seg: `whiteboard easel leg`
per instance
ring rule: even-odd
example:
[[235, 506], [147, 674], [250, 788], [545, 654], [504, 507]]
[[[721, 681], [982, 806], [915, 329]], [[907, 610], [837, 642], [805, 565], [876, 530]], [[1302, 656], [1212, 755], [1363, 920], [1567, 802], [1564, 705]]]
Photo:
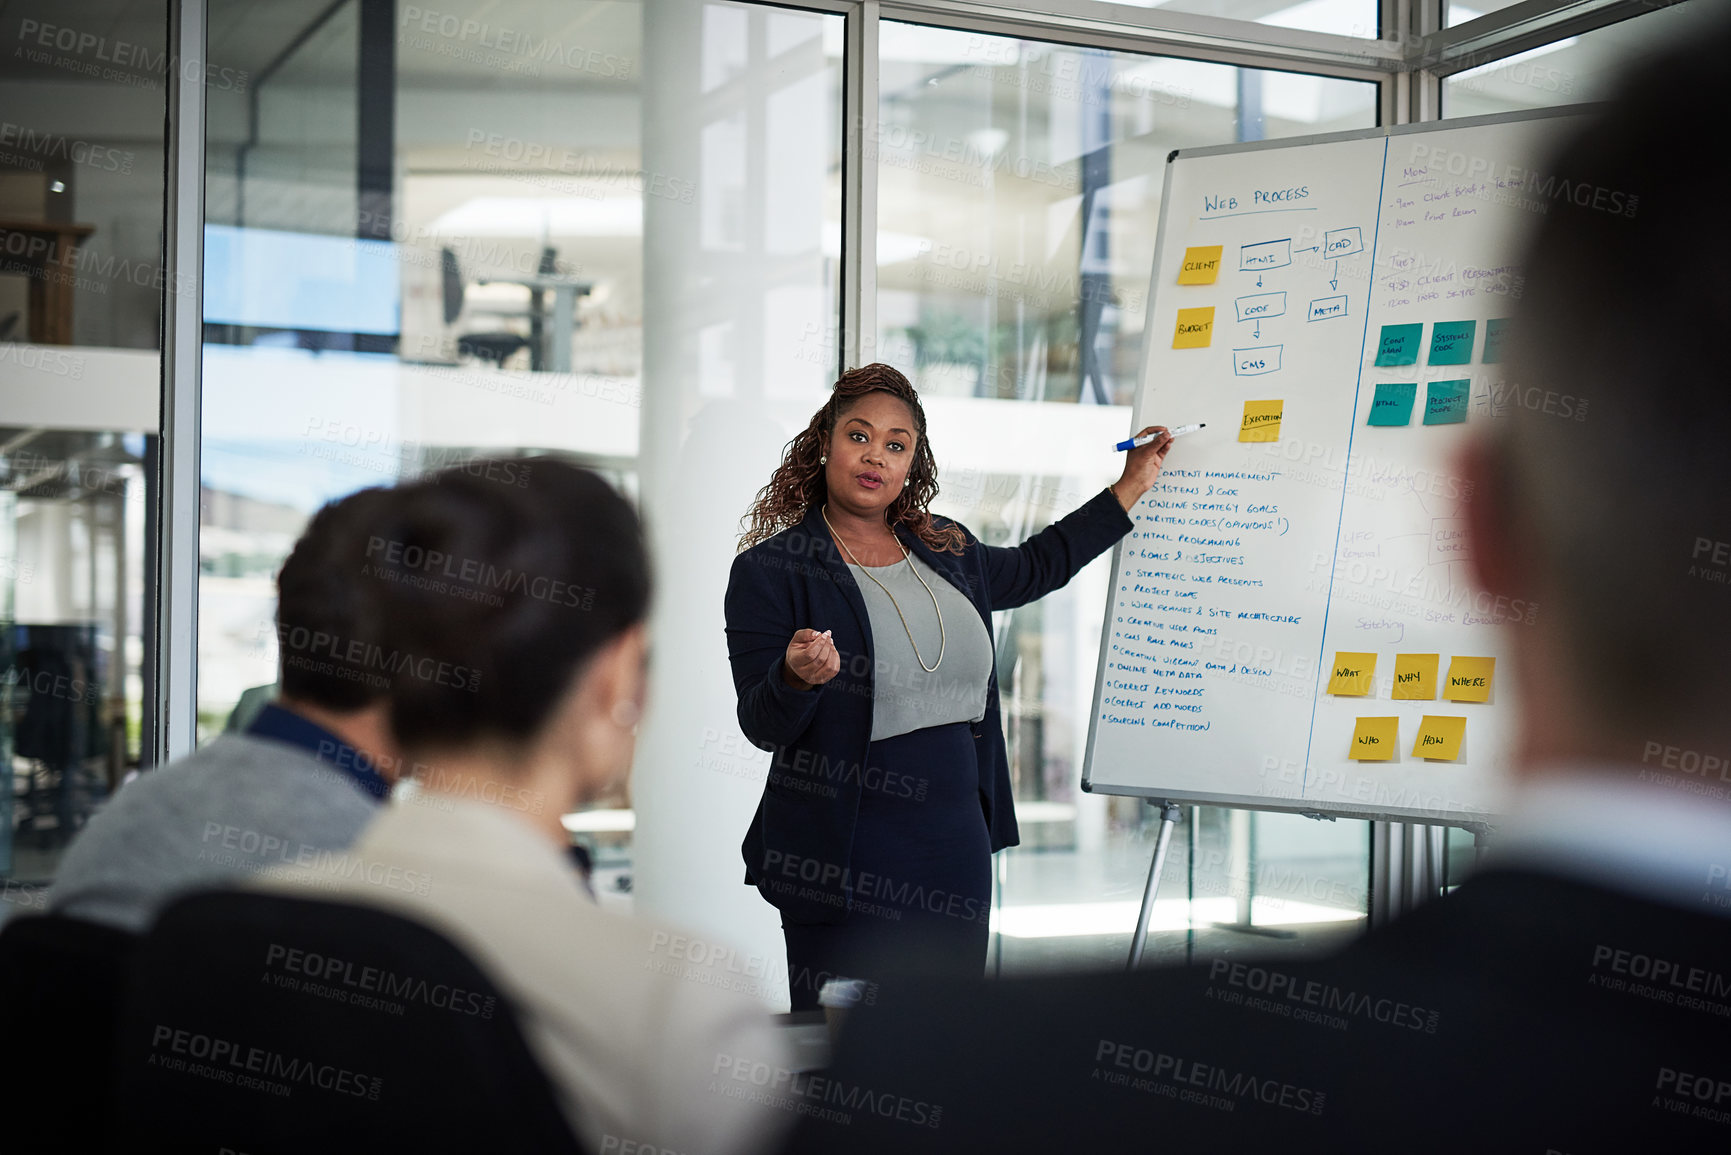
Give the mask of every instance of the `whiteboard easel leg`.
[[1176, 803], [1168, 802], [1163, 804], [1162, 818], [1155, 849], [1126, 968], [1133, 971], [1139, 966], [1144, 950], [1147, 931], [1154, 906], [1156, 893], [1174, 828], [1180, 817], [1180, 808]]

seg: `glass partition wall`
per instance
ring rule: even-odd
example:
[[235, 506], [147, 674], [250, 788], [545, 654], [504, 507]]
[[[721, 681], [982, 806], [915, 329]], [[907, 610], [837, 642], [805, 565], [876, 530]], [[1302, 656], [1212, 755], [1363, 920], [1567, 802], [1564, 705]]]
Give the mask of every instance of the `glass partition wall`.
[[[730, 289], [692, 338], [702, 349], [692, 400], [749, 394], [794, 395], [822, 388], [831, 368], [778, 354], [782, 326], [819, 325], [834, 312], [836, 207], [839, 203], [839, 17], [721, 4], [691, 5], [690, 61], [647, 60], [642, 4], [513, 3], [476, 20], [370, 0], [307, 7], [308, 21], [259, 24], [245, 0], [212, 0], [212, 48], [257, 64], [259, 80], [244, 93], [212, 94], [207, 169], [203, 472], [209, 493], [201, 541], [199, 706], [201, 737], [221, 729], [246, 690], [271, 682], [276, 661], [271, 576], [311, 511], [335, 496], [489, 454], [550, 451], [578, 459], [636, 490], [644, 399], [645, 320], [647, 224], [691, 228], [691, 264], [668, 272]], [[690, 98], [692, 123], [645, 126], [655, 107]], [[676, 87], [687, 65], [702, 84], [657, 101], [651, 86]], [[748, 317], [738, 282], [750, 275], [756, 294]]]
[[[627, 789], [566, 823], [601, 863], [604, 901], [672, 902], [688, 872], [731, 874], [765, 767], [705, 769], [718, 735], [736, 726], [718, 614], [740, 513], [836, 376], [837, 360], [812, 353], [839, 310], [843, 17], [729, 2], [572, 3], [531, 0], [441, 12], [379, 0], [305, 6], [301, 19], [262, 20], [246, 0], [211, 0], [212, 53], [245, 60], [258, 79], [244, 92], [212, 94], [207, 145], [198, 691], [200, 740], [238, 723], [270, 692], [278, 658], [272, 577], [308, 518], [326, 500], [496, 454], [554, 454], [593, 467], [640, 501], [658, 550], [656, 713], [644, 728], [640, 768]], [[708, 907], [718, 932], [763, 919], [756, 893], [736, 883]], [[685, 828], [696, 814], [725, 814], [694, 838]]]
[[175, 76], [166, 56], [166, 0], [23, 0], [0, 9], [0, 424], [0, 919], [36, 908], [66, 844], [139, 763], [152, 646], [147, 612], [155, 597], [151, 565], [161, 361], [160, 329], [165, 283], [161, 259], [165, 92]]
[[[878, 115], [867, 137], [878, 169], [877, 355], [906, 369], [923, 394], [945, 485], [937, 506], [992, 544], [1014, 544], [1075, 508], [1113, 480], [1121, 460], [1106, 450], [1130, 426], [1166, 158], [1176, 148], [1374, 127], [1377, 89], [1366, 83], [886, 22], [881, 26]], [[1080, 785], [1110, 561], [1102, 557], [1060, 592], [998, 618], [998, 672], [1023, 844], [999, 855], [995, 957], [1006, 972], [1035, 966], [1121, 963], [1127, 952], [1151, 855], [1156, 812], [1138, 800], [1085, 794]], [[1272, 923], [1307, 928], [1357, 922], [1365, 915], [1365, 823], [1285, 824], [1279, 817], [1205, 808], [1184, 835], [1196, 834], [1195, 878], [1176, 868], [1166, 874], [1155, 927], [1239, 925], [1261, 946]], [[1326, 873], [1322, 902], [1302, 901], [1289, 882], [1297, 862]], [[1156, 945], [1190, 945], [1161, 934]], [[1173, 863], [1192, 860], [1182, 843]]]
[[[1108, 445], [1128, 422], [1165, 157], [1173, 147], [1374, 125], [1375, 84], [882, 22], [876, 66], [879, 98], [858, 157], [842, 157], [844, 17], [755, 5], [655, 0], [647, 5], [516, 3], [471, 21], [373, 0], [307, 7], [303, 19], [262, 21], [244, 0], [211, 0], [211, 53], [253, 77], [243, 90], [210, 92], [207, 132], [198, 687], [200, 740], [243, 721], [275, 679], [274, 573], [312, 511], [335, 496], [489, 453], [558, 453], [600, 469], [640, 500], [660, 552], [656, 637], [681, 660], [655, 663], [656, 703], [630, 789], [567, 823], [604, 863], [608, 900], [674, 910], [718, 935], [776, 947], [774, 913], [737, 883], [689, 905], [688, 879], [732, 871], [768, 762], [740, 751], [718, 618], [726, 567], [686, 561], [732, 556], [740, 514], [837, 373], [844, 164], [874, 166], [877, 331], [860, 356], [904, 366], [925, 395], [944, 472], [943, 510], [996, 543], [1032, 534], [1111, 480]], [[1106, 576], [1102, 561], [1065, 591], [1000, 621], [1000, 675], [1027, 847], [1001, 858], [1000, 930], [1006, 967], [1122, 956], [1147, 862], [1147, 828], [1139, 803], [1080, 795], [1078, 785]], [[1343, 900], [1317, 907], [1323, 922], [1363, 916], [1362, 847]], [[1199, 834], [1239, 853], [1233, 825], [1208, 811]], [[1231, 922], [1206, 852], [1199, 886], [1219, 889], [1208, 916]], [[1269, 920], [1266, 893], [1241, 921]]]
[[[1084, 3], [1061, 15], [1010, 3], [988, 18], [933, 0], [882, 6], [814, 0], [801, 8], [709, 0], [523, 0], [419, 6], [388, 0], [192, 0], [209, 58], [188, 69], [168, 47], [169, 0], [25, 0], [0, 14], [7, 56], [0, 136], [0, 616], [0, 752], [13, 784], [0, 798], [0, 880], [29, 904], [67, 838], [141, 758], [156, 696], [157, 444], [164, 303], [196, 302], [202, 383], [196, 574], [197, 740], [243, 720], [276, 676], [273, 575], [313, 510], [339, 495], [497, 453], [557, 454], [595, 467], [641, 503], [658, 558], [652, 702], [630, 788], [565, 823], [601, 862], [603, 900], [664, 916], [777, 965], [776, 915], [740, 879], [739, 845], [769, 764], [738, 736], [719, 611], [741, 513], [842, 366], [884, 359], [906, 370], [925, 396], [944, 484], [938, 507], [995, 544], [1018, 541], [1074, 508], [1116, 475], [1107, 446], [1129, 425], [1166, 156], [1172, 150], [1590, 98], [1605, 67], [1703, 12], [1697, 0], [1633, 21], [1634, 6], [1555, 4], [1556, 36], [1535, 45], [1533, 5], [1392, 0], [1180, 0], [1143, 7]], [[998, 620], [998, 671], [1024, 845], [999, 856], [993, 961], [1001, 971], [1122, 963], [1153, 846], [1153, 808], [1079, 790], [1107, 570], [1098, 561], [1062, 592]], [[1154, 915], [1151, 956], [1313, 948], [1363, 928], [1371, 902], [1374, 824], [1195, 807], [1180, 826]], [[177, 88], [198, 87], [204, 104], [202, 274], [165, 285], [164, 108]], [[73, 747], [42, 747], [44, 710], [72, 721]], [[82, 695], [36, 691], [45, 670]]]

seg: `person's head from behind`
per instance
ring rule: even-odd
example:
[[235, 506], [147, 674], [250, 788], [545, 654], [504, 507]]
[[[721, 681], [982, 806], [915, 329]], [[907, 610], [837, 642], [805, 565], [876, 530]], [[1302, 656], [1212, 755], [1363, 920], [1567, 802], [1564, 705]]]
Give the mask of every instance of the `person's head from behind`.
[[278, 573], [276, 623], [279, 662], [278, 694], [281, 704], [320, 724], [370, 757], [387, 778], [394, 777], [397, 760], [387, 724], [390, 671], [367, 658], [378, 648], [375, 584], [364, 576], [366, 546], [378, 518], [395, 496], [392, 490], [371, 487], [327, 504], [313, 516]]
[[630, 505], [596, 474], [551, 458], [513, 461], [514, 470], [459, 467], [402, 488], [367, 544], [369, 570], [383, 593], [383, 633], [398, 672], [391, 686], [391, 726], [409, 761], [431, 767], [425, 787], [472, 791], [477, 778], [507, 784], [543, 803], [534, 809], [551, 836], [560, 837], [558, 814], [613, 787], [629, 769], [645, 688], [646, 622], [650, 592], [649, 562], [639, 520]]
[[[1731, 252], [1717, 191], [1731, 184], [1731, 156], [1717, 146], [1717, 94], [1731, 41], [1723, 32], [1672, 53], [1626, 78], [1619, 94], [1536, 175], [1556, 182], [1527, 254], [1502, 416], [1468, 456], [1464, 467], [1479, 484], [1470, 507], [1479, 577], [1491, 592], [1536, 605], [1531, 623], [1511, 630], [1524, 707], [1525, 760], [1655, 761], [1671, 751], [1670, 769], [1699, 770], [1704, 752], [1725, 753], [1731, 691], [1731, 396], [1715, 343], [1731, 333], [1731, 291], [1723, 277]], [[1693, 767], [1679, 752], [1695, 750]]]

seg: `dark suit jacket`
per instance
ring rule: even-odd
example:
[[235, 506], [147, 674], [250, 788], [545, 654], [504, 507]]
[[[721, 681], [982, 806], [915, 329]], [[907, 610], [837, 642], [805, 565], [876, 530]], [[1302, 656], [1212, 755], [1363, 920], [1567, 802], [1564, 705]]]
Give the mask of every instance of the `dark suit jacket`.
[[[848, 868], [862, 782], [879, 790], [886, 768], [868, 766], [875, 664], [868, 609], [816, 506], [802, 521], [735, 557], [725, 601], [726, 632], [742, 731], [752, 743], [774, 754], [761, 802], [742, 846], [747, 879], [792, 922], [842, 922], [851, 885]], [[970, 598], [991, 634], [993, 611], [1021, 606], [1065, 585], [1079, 569], [1131, 530], [1133, 523], [1110, 491], [1106, 491], [1016, 547], [986, 547], [965, 530], [966, 546], [961, 555], [936, 552], [904, 528], [896, 531], [905, 546]], [[994, 675], [989, 680], [984, 717], [976, 725], [980, 795], [994, 851], [1019, 842]], [[787, 644], [799, 628], [830, 629], [842, 663], [840, 673], [828, 683], [803, 692], [788, 687], [780, 674]]]
[[1220, 961], [1185, 968], [884, 989], [876, 1005], [850, 1011], [836, 1061], [822, 1082], [807, 1081], [806, 1095], [849, 1121], [806, 1113], [790, 1147], [797, 1153], [1138, 1151], [1152, 1149], [1229, 1151], [1627, 1153], [1731, 1150], [1731, 916], [1716, 908], [1684, 909], [1541, 873], [1490, 871], [1329, 958], [1298, 963]]

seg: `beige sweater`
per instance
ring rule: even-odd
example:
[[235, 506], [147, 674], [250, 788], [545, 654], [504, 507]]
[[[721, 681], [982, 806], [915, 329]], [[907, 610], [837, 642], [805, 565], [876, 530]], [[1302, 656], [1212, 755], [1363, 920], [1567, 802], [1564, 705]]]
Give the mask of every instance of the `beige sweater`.
[[516, 1005], [527, 1037], [589, 1150], [665, 1149], [683, 1155], [728, 1155], [770, 1148], [796, 1117], [786, 1104], [765, 1107], [756, 1076], [785, 1079], [792, 1055], [758, 993], [773, 976], [745, 974], [690, 937], [660, 923], [605, 911], [585, 892], [568, 858], [520, 816], [487, 803], [424, 794], [386, 808], [362, 833], [349, 855], [382, 868], [335, 879], [304, 868], [261, 880], [256, 885], [387, 908], [437, 929], [470, 954]]

